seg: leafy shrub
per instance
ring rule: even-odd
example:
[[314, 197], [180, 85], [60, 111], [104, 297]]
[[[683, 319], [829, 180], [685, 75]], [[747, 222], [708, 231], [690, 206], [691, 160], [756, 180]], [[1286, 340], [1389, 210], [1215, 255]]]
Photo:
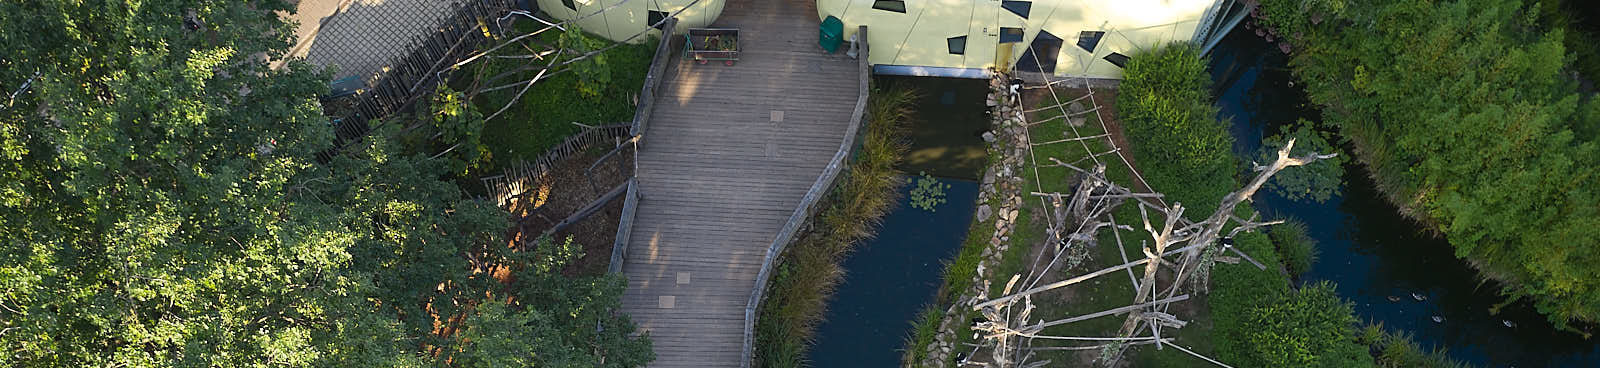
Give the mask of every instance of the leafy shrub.
[[[1210, 307], [1215, 328], [1213, 332], [1217, 358], [1236, 366], [1247, 367], [1266, 367], [1260, 359], [1252, 355], [1247, 336], [1256, 327], [1249, 324], [1246, 318], [1252, 308], [1276, 299], [1280, 295], [1289, 292], [1290, 286], [1289, 280], [1272, 271], [1264, 271], [1251, 266], [1240, 267], [1235, 265], [1218, 264], [1211, 272], [1212, 287], [1207, 299]], [[1281, 262], [1269, 238], [1264, 234], [1252, 232], [1238, 235], [1235, 239], [1235, 247], [1265, 264], [1277, 264]]]
[[[571, 64], [571, 70], [577, 77], [577, 88], [584, 95], [590, 97], [598, 97], [610, 84], [612, 78], [608, 65], [606, 53], [598, 53]], [[583, 33], [579, 27], [572, 25], [561, 35], [557, 43], [561, 49], [570, 51], [581, 55], [596, 51], [606, 46], [606, 42], [589, 36]]]
[[439, 135], [437, 139], [444, 147], [439, 147], [436, 152], [423, 152], [428, 155], [440, 154], [454, 161], [457, 171], [472, 167], [488, 159], [487, 148], [481, 145], [482, 130], [484, 122], [482, 114], [471, 104], [467, 100], [464, 94], [453, 90], [444, 85], [439, 85], [433, 95], [430, 107], [427, 112], [435, 132]]
[[1276, 301], [1250, 308], [1244, 320], [1253, 327], [1246, 332], [1244, 344], [1251, 348], [1247, 351], [1267, 367], [1322, 367], [1339, 368], [1373, 366], [1372, 357], [1367, 354], [1367, 348], [1356, 343], [1353, 332], [1356, 323], [1350, 303], [1339, 298], [1331, 284], [1323, 282], [1280, 296]]

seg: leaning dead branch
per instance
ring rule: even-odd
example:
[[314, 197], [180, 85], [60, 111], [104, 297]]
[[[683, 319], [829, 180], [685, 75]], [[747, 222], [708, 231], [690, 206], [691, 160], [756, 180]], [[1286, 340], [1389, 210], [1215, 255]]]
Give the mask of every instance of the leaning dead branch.
[[[1278, 159], [1269, 165], [1254, 165], [1257, 176], [1244, 187], [1225, 196], [1221, 204], [1206, 220], [1184, 228], [1186, 231], [1192, 228], [1197, 232], [1188, 240], [1191, 247], [1196, 245], [1201, 246], [1185, 253], [1179, 267], [1180, 271], [1169, 285], [1166, 294], [1170, 296], [1176, 293], [1186, 280], [1200, 270], [1201, 253], [1206, 247], [1219, 243], [1220, 233], [1230, 220], [1238, 220], [1233, 214], [1235, 207], [1253, 196], [1271, 176], [1288, 167], [1300, 166], [1324, 159], [1335, 157], [1336, 154], [1323, 154], [1311, 153], [1301, 157], [1291, 157], [1290, 153], [1296, 141], [1292, 139], [1278, 152]], [[1136, 316], [1130, 315], [1118, 336], [1132, 336], [1140, 321]], [[1147, 277], [1140, 287], [1140, 294], [1136, 294], [1136, 301], [1141, 301], [1150, 296], [1142, 294], [1153, 278], [1156, 267], [1147, 267]], [[1247, 230], [1267, 225], [1272, 222], [1262, 223], [1246, 221], [1239, 226]], [[1162, 234], [1156, 234], [1150, 227], [1146, 220], [1146, 229], [1156, 235], [1158, 247], [1164, 239]], [[1152, 324], [1151, 329], [1159, 330], [1160, 326]], [[1236, 253], [1248, 257], [1241, 251], [1231, 249]], [[1120, 356], [1121, 352], [1117, 352], [1114, 356]], [[1180, 215], [1182, 211], [1173, 211]]]
[[[1101, 366], [1115, 366], [1130, 345], [1155, 344], [1158, 349], [1173, 348], [1226, 368], [1230, 366], [1180, 346], [1169, 330], [1183, 328], [1189, 323], [1167, 309], [1173, 304], [1189, 299], [1190, 294], [1179, 293], [1186, 280], [1204, 283], [1214, 262], [1246, 260], [1260, 269], [1267, 267], [1224, 240], [1283, 221], [1262, 221], [1254, 216], [1246, 220], [1233, 215], [1235, 207], [1250, 199], [1270, 177], [1284, 169], [1334, 157], [1330, 154], [1289, 155], [1294, 145], [1293, 139], [1279, 151], [1277, 159], [1268, 164], [1251, 163], [1256, 176], [1245, 185], [1224, 197], [1216, 210], [1199, 222], [1184, 217], [1185, 207], [1179, 203], [1167, 204], [1159, 192], [1139, 193], [1105, 178], [1106, 167], [1099, 157], [1119, 153], [1124, 148], [1114, 144], [1100, 152], [1084, 143], [1082, 154], [1070, 163], [1055, 157], [1035, 157], [1031, 168], [1062, 167], [1076, 172], [1076, 186], [1067, 192], [1030, 191], [1031, 196], [1040, 197], [1047, 223], [1045, 244], [1056, 251], [1050, 263], [1041, 265], [1042, 253], [1018, 288], [1019, 275], [1013, 275], [1001, 295], [989, 299], [986, 286], [979, 297], [971, 299], [970, 308], [985, 318], [971, 327], [982, 337], [974, 348], [991, 350], [987, 362], [968, 361], [971, 365], [1014, 368], [1036, 366], [1046, 362], [1029, 362], [1035, 352], [1053, 350], [1101, 350]], [[1133, 302], [1125, 306], [1087, 314], [1045, 321], [1033, 321], [1033, 296], [1087, 281], [1108, 274], [1125, 272], [1134, 287]], [[1124, 263], [1053, 282], [1040, 284], [1069, 247], [1093, 243], [1100, 231], [1110, 227]], [[1044, 329], [1114, 315], [1127, 315], [1116, 336], [1049, 336]], [[1087, 99], [1093, 105], [1092, 93], [1066, 103], [1050, 88], [1055, 105], [1026, 111], [1060, 110], [1062, 114], [1042, 121], [1022, 122], [1024, 129], [1076, 116], [1099, 112], [1100, 106], [1069, 114], [1064, 106]], [[1065, 138], [1037, 143], [1027, 136], [1030, 158], [1034, 146], [1073, 142], [1083, 143], [1111, 137], [1107, 134], [1083, 136], [1074, 130]], [[1145, 257], [1131, 259], [1122, 248], [1127, 245], [1120, 231], [1143, 227], [1138, 248]], [[1111, 213], [1126, 202], [1138, 206], [1140, 224], [1120, 224]], [[1104, 341], [1108, 344], [1091, 346], [1031, 346], [1035, 340], [1080, 341]], [[1048, 81], [1046, 86], [1028, 88], [1044, 88], [1063, 81]], [[1133, 268], [1144, 265], [1139, 276]], [[1150, 187], [1140, 179], [1143, 188]]]

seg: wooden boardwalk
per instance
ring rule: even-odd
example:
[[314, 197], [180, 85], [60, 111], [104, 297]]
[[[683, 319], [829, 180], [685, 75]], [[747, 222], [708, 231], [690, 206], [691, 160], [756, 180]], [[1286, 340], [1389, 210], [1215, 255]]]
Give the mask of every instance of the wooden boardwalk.
[[629, 278], [622, 309], [652, 338], [657, 358], [652, 367], [737, 367], [741, 364], [744, 312], [767, 249], [840, 146], [859, 95], [857, 62], [840, 53], [828, 55], [816, 44], [818, 20], [814, 0], [729, 0], [714, 27], [741, 29], [741, 59], [734, 67], [717, 64], [698, 65], [678, 58], [668, 66], [637, 159], [640, 200], [622, 272]]

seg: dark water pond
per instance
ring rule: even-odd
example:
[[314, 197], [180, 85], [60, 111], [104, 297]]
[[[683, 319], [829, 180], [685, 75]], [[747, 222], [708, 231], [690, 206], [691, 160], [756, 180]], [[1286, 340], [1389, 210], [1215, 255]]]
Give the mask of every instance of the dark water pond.
[[[910, 182], [900, 190], [900, 202], [883, 220], [876, 237], [857, 245], [842, 265], [847, 274], [836, 290], [824, 320], [815, 334], [816, 342], [808, 354], [813, 367], [899, 367], [905, 340], [914, 316], [933, 301], [941, 280], [943, 265], [958, 253], [974, 214], [979, 187], [976, 181], [987, 162], [985, 145], [980, 136], [989, 125], [984, 103], [987, 85], [985, 80], [914, 77], [878, 77], [876, 88], [902, 87], [915, 90], [919, 97], [912, 105], [914, 110], [907, 127], [912, 146], [900, 169], [910, 174]], [[947, 201], [936, 206], [933, 212], [909, 206], [909, 200], [918, 172], [926, 172], [948, 187], [944, 191]]]
[[989, 120], [984, 102], [988, 91], [987, 80], [946, 78], [890, 76], [879, 76], [875, 78], [877, 88], [901, 87], [915, 90], [918, 98], [913, 104], [914, 108], [910, 116], [908, 134], [913, 142], [901, 168], [909, 173], [926, 172], [932, 176], [977, 180], [987, 162], [986, 144], [980, 136], [989, 129]]
[[858, 245], [842, 266], [848, 273], [835, 293], [824, 322], [818, 328], [810, 355], [813, 367], [895, 367], [899, 365], [903, 344], [913, 317], [925, 306], [932, 303], [939, 284], [943, 265], [958, 252], [974, 212], [979, 185], [973, 181], [940, 178], [940, 182], [950, 185], [945, 191], [947, 202], [939, 205], [931, 212], [910, 206], [907, 199], [914, 184], [901, 189], [902, 202], [886, 216], [876, 238]]
[[[1443, 347], [1454, 358], [1481, 366], [1504, 367], [1600, 367], [1600, 341], [1585, 340], [1578, 334], [1558, 331], [1526, 302], [1509, 304], [1497, 314], [1490, 314], [1489, 308], [1503, 301], [1496, 283], [1482, 281], [1478, 274], [1454, 255], [1450, 244], [1425, 232], [1382, 198], [1361, 166], [1350, 165], [1343, 194], [1324, 203], [1299, 203], [1266, 191], [1257, 194], [1256, 207], [1271, 216], [1295, 218], [1307, 223], [1310, 235], [1319, 241], [1320, 257], [1301, 282], [1332, 281], [1341, 296], [1353, 302], [1358, 318], [1412, 334], [1425, 347]], [[1215, 92], [1222, 115], [1231, 120], [1236, 153], [1253, 155], [1259, 148], [1263, 133], [1272, 134], [1280, 125], [1301, 118], [1316, 120], [1319, 113], [1306, 102], [1303, 90], [1291, 84], [1294, 80], [1285, 66], [1285, 56], [1241, 26], [1221, 43], [1211, 54]]]

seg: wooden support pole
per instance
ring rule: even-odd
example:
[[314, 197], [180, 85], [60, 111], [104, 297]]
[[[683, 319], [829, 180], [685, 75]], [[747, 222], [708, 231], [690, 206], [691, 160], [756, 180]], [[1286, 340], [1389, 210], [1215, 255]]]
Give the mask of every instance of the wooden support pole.
[[595, 200], [543, 233], [541, 236], [553, 234], [583, 219], [596, 212], [607, 203], [624, 193], [628, 187], [628, 183], [624, 182], [607, 193], [600, 198]]
[[[1055, 282], [1025, 290], [1018, 293], [997, 298], [972, 306], [972, 311], [1009, 302], [1022, 297], [1080, 282], [1109, 273], [1149, 263], [1151, 258], [1147, 258], [1107, 268], [1065, 280]], [[1200, 247], [1199, 245], [1192, 245], [1178, 249], [1166, 252], [1163, 256], [1176, 254]]]
[[[1064, 347], [1032, 347], [1027, 349], [1031, 351], [1076, 351], [1101, 349], [1110, 345], [1108, 344], [1101, 344], [1099, 345]], [[1127, 342], [1125, 345], [1133, 346], [1140, 345], [1145, 345], [1157, 342], [1157, 340], [1153, 338], [1145, 338], [1141, 340]], [[1170, 344], [1173, 338], [1161, 338], [1161, 342]]]
[[1168, 346], [1170, 346], [1184, 352], [1196, 357], [1207, 361], [1222, 367], [1229, 368], [1233, 367], [1224, 363], [1194, 352], [1190, 350], [1179, 345], [1168, 342]]
[[1120, 307], [1074, 317], [1059, 320], [1044, 322], [1021, 328], [1017, 330], [1019, 334], [1030, 335], [1049, 327], [1092, 319], [1112, 315], [1128, 313], [1138, 309], [1182, 301], [1189, 299], [1189, 295], [1186, 294], [1154, 301]]
[[1088, 94], [1083, 95], [1070, 101], [1065, 103], [1059, 103], [1055, 105], [1033, 109], [1029, 109], [1024, 111], [1026, 113], [1030, 113], [1052, 109], [1057, 109], [1069, 104], [1073, 102], [1078, 102], [1085, 99], [1087, 99], [1091, 96]]
[[1109, 134], [1101, 134], [1099, 135], [1084, 137], [1069, 138], [1037, 143], [1031, 143], [1031, 145], [1036, 146], [1069, 142], [1088, 140], [1099, 138], [1109, 137]]

